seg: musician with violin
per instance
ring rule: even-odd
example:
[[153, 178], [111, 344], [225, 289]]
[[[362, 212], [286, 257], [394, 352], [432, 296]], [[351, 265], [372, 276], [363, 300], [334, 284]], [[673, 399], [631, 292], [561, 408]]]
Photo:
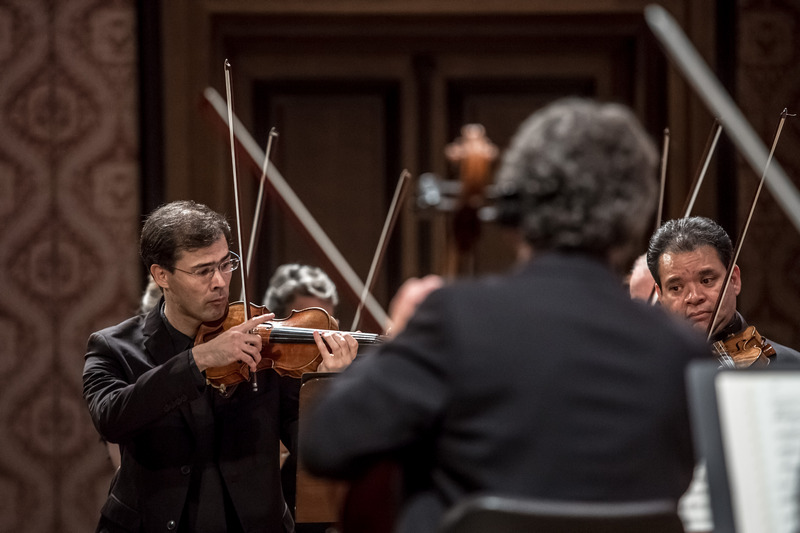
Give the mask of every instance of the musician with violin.
[[[648, 267], [655, 281], [659, 301], [665, 309], [687, 320], [693, 327], [706, 334], [717, 355], [726, 354], [731, 358], [736, 367], [762, 366], [774, 361], [800, 361], [800, 352], [761, 336], [754, 326], [750, 326], [737, 310], [737, 297], [743, 287], [739, 265], [733, 265], [729, 283], [722, 300], [717, 303], [722, 292], [728, 266], [733, 256], [733, 248], [731, 240], [723, 228], [708, 218], [695, 216], [667, 221], [651, 237], [647, 254]], [[714, 327], [709, 327], [714, 318]]]
[[615, 501], [669, 498], [676, 501], [689, 484], [694, 463], [683, 374], [688, 361], [708, 354], [701, 337], [683, 324], [666, 319], [662, 309], [631, 300], [621, 281], [646, 238], [656, 201], [656, 149], [629, 108], [579, 99], [565, 99], [541, 109], [523, 123], [504, 156], [497, 178], [501, 190], [510, 191], [505, 219], [518, 230], [520, 264], [504, 275], [441, 285], [428, 278], [406, 282], [391, 307], [396, 337], [337, 376], [324, 396], [301, 421], [300, 458], [309, 469], [321, 475], [356, 478], [381, 459], [399, 462], [405, 479], [405, 495], [395, 531], [434, 532], [448, 508], [473, 493], [489, 493], [556, 500]]
[[[146, 267], [163, 292], [163, 298], [148, 312], [90, 335], [83, 374], [84, 394], [95, 426], [106, 440], [120, 444], [121, 462], [100, 517], [97, 531], [177, 531], [182, 532], [293, 531], [293, 523], [281, 492], [279, 465], [279, 440], [291, 447], [295, 438], [298, 413], [299, 380], [261, 367], [264, 340], [257, 330], [275, 317], [270, 313], [262, 314], [197, 341], [199, 331], [229, 315], [229, 283], [240, 259], [228, 249], [232, 231], [224, 217], [205, 206], [188, 200], [163, 205], [148, 216], [141, 233], [140, 253]], [[314, 332], [317, 348], [325, 354], [319, 369], [338, 372], [353, 360], [358, 346], [344, 335], [329, 331], [323, 337]], [[206, 383], [211, 370], [229, 366], [242, 367], [253, 383], [244, 381], [222, 394]]]

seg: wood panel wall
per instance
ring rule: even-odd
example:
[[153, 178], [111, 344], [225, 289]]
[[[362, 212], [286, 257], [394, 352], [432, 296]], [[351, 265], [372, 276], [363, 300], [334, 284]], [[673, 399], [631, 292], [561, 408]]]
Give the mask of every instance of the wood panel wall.
[[[233, 64], [236, 113], [264, 146], [269, 127], [292, 128], [275, 146], [274, 161], [295, 188], [362, 278], [366, 276], [395, 181], [404, 167], [415, 177], [427, 171], [451, 179], [456, 173], [444, 158], [443, 147], [457, 136], [463, 123], [481, 121], [495, 144], [503, 148], [520, 122], [534, 110], [557, 96], [575, 94], [625, 102], [637, 110], [653, 136], [659, 138], [668, 123], [675, 138], [693, 141], [673, 147], [668, 207], [682, 202], [687, 186], [684, 179], [698, 158], [711, 120], [657, 48], [640, 14], [645, 2], [595, 3], [572, 1], [554, 8], [550, 2], [502, 2], [491, 8], [445, 2], [364, 4], [310, 2], [290, 8], [279, 2], [239, 3], [163, 4], [164, 47], [177, 53], [165, 55], [165, 140], [166, 198], [193, 197], [232, 213], [231, 194], [229, 160], [224, 141], [196, 111], [196, 97], [207, 84], [224, 93], [223, 60]], [[384, 306], [403, 278], [444, 270], [449, 217], [415, 212], [409, 201], [375, 291]], [[269, 275], [280, 263], [301, 260], [328, 266], [306, 243], [296, 246], [296, 233], [273, 217], [260, 243], [258, 293], [266, 287]], [[474, 272], [501, 271], [511, 263], [514, 255], [501, 229], [487, 225], [474, 257]], [[672, 9], [687, 27], [698, 17], [713, 21], [714, 7], [673, 2]], [[714, 59], [713, 31], [706, 26], [699, 41], [702, 52]], [[347, 317], [356, 301], [345, 296], [340, 313]], [[359, 144], [355, 136], [369, 131], [373, 144]], [[344, 194], [331, 197], [329, 186]], [[375, 102], [381, 107], [362, 112]]]
[[48, 1], [0, 1], [0, 286], [0, 371], [4, 380], [0, 394], [0, 531], [81, 532], [92, 530], [112, 474], [110, 462], [90, 420], [82, 396], [82, 361], [89, 332], [131, 316], [137, 307], [143, 281], [136, 250], [139, 227], [138, 76], [135, 2], [126, 0], [99, 3], [88, 0]]

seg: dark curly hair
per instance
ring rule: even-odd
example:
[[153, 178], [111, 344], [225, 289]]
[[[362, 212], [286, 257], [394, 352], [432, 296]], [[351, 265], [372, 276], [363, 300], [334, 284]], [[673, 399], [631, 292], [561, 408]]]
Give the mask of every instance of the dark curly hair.
[[650, 225], [655, 206], [657, 183], [656, 175], [657, 149], [630, 109], [620, 104], [603, 104], [584, 99], [570, 98], [557, 101], [531, 115], [520, 127], [504, 156], [496, 180], [501, 190], [514, 191], [519, 203], [518, 224], [524, 237], [536, 251], [550, 250], [573, 251], [596, 256], [608, 262], [621, 271], [626, 271], [645, 242], [645, 230]]

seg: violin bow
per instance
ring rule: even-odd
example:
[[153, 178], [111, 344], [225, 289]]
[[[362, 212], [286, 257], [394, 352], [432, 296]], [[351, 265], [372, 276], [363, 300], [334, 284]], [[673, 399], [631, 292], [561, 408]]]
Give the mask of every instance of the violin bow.
[[693, 207], [707, 172], [719, 138], [722, 131], [722, 123], [716, 117], [708, 137], [701, 163], [696, 174], [689, 194], [686, 199], [683, 211], [683, 218], [689, 217], [693, 209]]
[[406, 168], [401, 173], [397, 183], [393, 197], [371, 265], [354, 317], [350, 331], [356, 331], [367, 295], [371, 293], [376, 277], [375, 275], [381, 264], [387, 248], [389, 237], [392, 233], [398, 217], [399, 207], [403, 205], [408, 188], [408, 185], [411, 175]]
[[664, 129], [662, 148], [662, 155], [660, 169], [660, 187], [659, 198], [655, 222], [655, 229], [657, 230], [661, 224], [663, 216], [663, 208], [665, 192], [667, 165], [670, 143], [670, 132], [668, 127]]
[[673, 17], [662, 6], [650, 5], [645, 8], [645, 19], [651, 30], [665, 49], [668, 56], [684, 75], [708, 108], [726, 125], [726, 131], [754, 172], [759, 173], [766, 168], [765, 182], [778, 204], [798, 231], [800, 231], [800, 193], [791, 182], [778, 161], [767, 166], [768, 155], [767, 149], [719, 81], [713, 74]]
[[[276, 167], [270, 161], [266, 178], [266, 184], [279, 200], [280, 204], [297, 223], [299, 228], [316, 244], [317, 249], [336, 271], [347, 289], [357, 298], [362, 294], [364, 284], [349, 264], [283, 177]], [[241, 150], [246, 153], [251, 164], [260, 166], [265, 154], [236, 116], [227, 117], [225, 111], [225, 101], [214, 88], [209, 87], [204, 90], [204, 99], [209, 105], [214, 117], [220, 119], [227, 128], [230, 123], [236, 123], [237, 141]], [[378, 327], [383, 327], [388, 322], [388, 314], [371, 294], [368, 294], [363, 308]]]
[[[704, 149], [703, 157], [701, 159], [701, 163], [697, 170], [683, 209], [683, 218], [687, 218], [691, 213], [696, 199], [703, 182], [708, 169], [720, 135], [722, 130], [722, 125], [719, 119], [715, 119]], [[663, 190], [665, 181], [666, 159], [665, 155], [662, 158], [662, 197], [661, 201], [663, 202]], [[654, 284], [648, 301], [650, 305], [655, 305], [657, 300], [657, 296]], [[656, 232], [661, 224], [661, 204], [659, 207], [659, 215], [656, 220]], [[663, 154], [667, 153], [668, 147], [668, 141], [666, 138], [669, 134], [667, 129], [665, 129], [665, 144]]]
[[263, 162], [256, 202], [256, 208], [254, 216], [254, 222], [251, 231], [246, 262], [247, 275], [249, 276], [255, 249], [258, 238], [263, 217], [262, 209], [264, 205], [263, 198], [273, 139], [277, 138], [278, 134], [275, 127], [272, 127], [269, 132], [265, 156]]
[[735, 251], [728, 265], [725, 279], [714, 309], [707, 331], [707, 341], [711, 338], [717, 321], [722, 302], [728, 290], [734, 266], [736, 265], [740, 253], [762, 189], [764, 184], [769, 166], [771, 162], [787, 116], [796, 116], [788, 114], [786, 107], [781, 113], [778, 126], [776, 131], [765, 167], [752, 201], [748, 215], [743, 225]]
[[[670, 133], [669, 128], [665, 128], [663, 133], [662, 150], [660, 169], [660, 190], [656, 216], [655, 219], [655, 232], [659, 229], [661, 225], [663, 216], [663, 208], [665, 192], [667, 165], [670, 142]], [[648, 304], [652, 306], [656, 304], [657, 298], [655, 282], [647, 299]]]
[[[227, 103], [227, 108], [230, 142], [233, 180], [238, 246], [240, 253], [243, 249], [243, 245], [241, 225], [242, 218], [241, 214], [239, 196], [239, 184], [237, 168], [237, 160], [235, 146], [235, 139], [233, 115], [233, 99], [231, 77], [231, 65], [226, 58], [224, 63]], [[247, 291], [246, 268], [241, 268], [241, 292], [243, 304], [244, 322], [248, 321], [252, 318]], [[251, 380], [253, 391], [258, 391], [258, 386], [256, 372], [251, 372]]]

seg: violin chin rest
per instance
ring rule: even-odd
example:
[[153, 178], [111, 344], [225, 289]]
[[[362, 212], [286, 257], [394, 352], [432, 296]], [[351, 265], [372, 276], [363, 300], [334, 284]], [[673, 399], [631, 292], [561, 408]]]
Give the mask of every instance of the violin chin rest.
[[741, 351], [732, 356], [733, 357], [736, 368], [747, 368], [752, 366], [756, 367], [761, 366], [766, 366], [769, 362], [768, 358], [762, 356], [762, 349], [754, 346]]

